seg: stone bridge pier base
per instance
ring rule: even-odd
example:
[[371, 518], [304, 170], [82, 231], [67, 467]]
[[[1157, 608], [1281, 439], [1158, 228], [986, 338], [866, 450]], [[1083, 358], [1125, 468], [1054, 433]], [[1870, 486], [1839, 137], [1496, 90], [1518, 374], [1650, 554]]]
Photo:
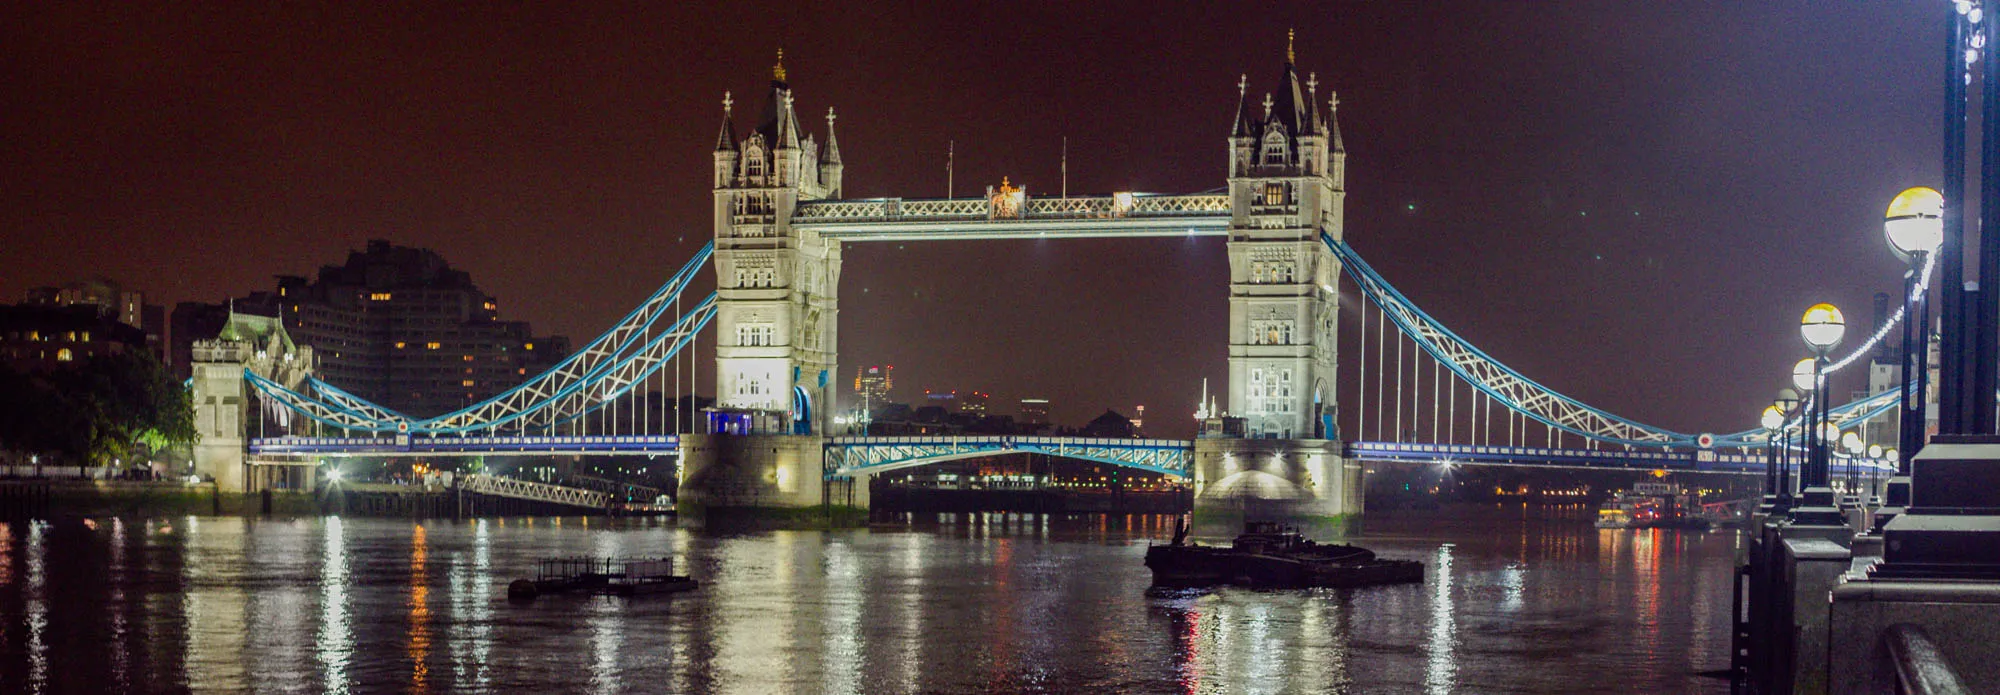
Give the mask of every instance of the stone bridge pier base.
[[868, 508], [868, 481], [865, 476], [845, 481], [823, 481], [824, 438], [816, 435], [762, 435], [688, 434], [681, 436], [682, 460], [676, 502], [683, 516], [716, 512], [801, 512], [827, 505]]
[[1345, 533], [1364, 510], [1362, 467], [1358, 461], [1342, 457], [1339, 442], [1327, 440], [1230, 439], [1196, 439], [1194, 453], [1194, 509], [1197, 531], [1205, 535], [1234, 535], [1245, 521], [1271, 520], [1297, 525], [1309, 534], [1323, 537]]

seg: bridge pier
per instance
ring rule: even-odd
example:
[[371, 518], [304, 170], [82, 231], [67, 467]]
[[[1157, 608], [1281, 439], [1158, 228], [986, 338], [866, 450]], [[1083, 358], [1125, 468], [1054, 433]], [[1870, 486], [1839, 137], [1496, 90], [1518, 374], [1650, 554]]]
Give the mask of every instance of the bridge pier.
[[855, 476], [849, 481], [824, 481], [825, 438], [817, 435], [764, 435], [686, 434], [680, 439], [683, 460], [676, 501], [683, 515], [710, 510], [776, 510], [812, 508], [827, 504], [868, 508], [868, 476]]
[[1314, 439], [1251, 439], [1211, 438], [1194, 440], [1194, 513], [1204, 526], [1220, 532], [1233, 531], [1244, 520], [1280, 520], [1318, 530], [1342, 530], [1364, 510], [1362, 469], [1360, 461], [1343, 457], [1338, 441]]

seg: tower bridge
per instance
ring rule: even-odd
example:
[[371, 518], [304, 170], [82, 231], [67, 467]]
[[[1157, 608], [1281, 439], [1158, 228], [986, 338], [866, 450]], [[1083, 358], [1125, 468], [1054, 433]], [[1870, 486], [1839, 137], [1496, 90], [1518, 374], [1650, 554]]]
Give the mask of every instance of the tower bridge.
[[[412, 417], [360, 399], [309, 375], [310, 355], [294, 360], [288, 341], [236, 342], [203, 352], [193, 385], [204, 440], [196, 465], [222, 479], [244, 481], [245, 456], [453, 456], [548, 453], [673, 455], [681, 467], [680, 501], [693, 506], [810, 506], [835, 501], [865, 505], [868, 476], [916, 466], [1017, 452], [1051, 454], [1175, 476], [1194, 485], [1198, 507], [1270, 502], [1302, 515], [1343, 515], [1361, 511], [1362, 461], [1763, 473], [1761, 450], [1774, 445], [1761, 429], [1717, 435], [1681, 433], [1617, 416], [1550, 389], [1493, 358], [1427, 314], [1369, 266], [1344, 235], [1346, 153], [1337, 120], [1338, 101], [1287, 55], [1272, 91], [1254, 99], [1247, 79], [1239, 81], [1220, 189], [1189, 194], [1127, 192], [1081, 197], [1039, 197], [1006, 182], [978, 197], [843, 199], [844, 165], [830, 108], [822, 139], [806, 130], [792, 87], [778, 65], [754, 126], [739, 134], [730, 94], [712, 153], [713, 241], [616, 325], [555, 367], [492, 399], [431, 418]], [[835, 437], [842, 249], [848, 243], [1038, 238], [1191, 236], [1227, 237], [1229, 309], [1223, 403], [1204, 405], [1203, 435], [1192, 440], [1100, 439], [1053, 437]], [[699, 427], [651, 416], [664, 403], [665, 373], [680, 373], [695, 335], [713, 326], [712, 380], [718, 406]], [[1876, 418], [1901, 402], [1894, 390], [1833, 409], [1843, 424]], [[252, 406], [286, 431], [252, 437], [246, 428]], [[686, 290], [696, 274], [713, 269], [717, 290], [699, 299]], [[1339, 288], [1352, 286], [1361, 299], [1344, 306]], [[1342, 337], [1343, 311], [1357, 334]], [[1344, 359], [1354, 378], [1339, 378]]]

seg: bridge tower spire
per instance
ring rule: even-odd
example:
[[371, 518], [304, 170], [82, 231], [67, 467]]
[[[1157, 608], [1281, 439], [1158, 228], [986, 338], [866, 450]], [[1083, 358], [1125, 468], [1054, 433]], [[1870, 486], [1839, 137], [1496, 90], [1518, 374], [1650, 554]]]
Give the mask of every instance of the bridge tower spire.
[[1320, 234], [1343, 238], [1344, 155], [1337, 152], [1331, 118], [1322, 121], [1316, 99], [1317, 77], [1302, 84], [1288, 40], [1287, 58], [1262, 119], [1252, 119], [1243, 107], [1240, 83], [1237, 123], [1229, 138], [1230, 166], [1228, 177], [1232, 214], [1228, 248], [1231, 276], [1228, 411], [1243, 418], [1250, 437], [1288, 439], [1333, 439], [1337, 294], [1340, 265], [1319, 240]]
[[737, 141], [730, 120], [730, 100], [725, 96], [725, 120], [715, 154], [715, 268], [717, 275], [717, 402], [722, 408], [751, 414], [756, 433], [812, 435], [824, 434], [834, 411], [837, 364], [837, 290], [841, 261], [841, 245], [809, 230], [792, 228], [790, 221], [798, 202], [837, 196], [842, 168], [832, 139], [830, 111], [825, 156], [817, 139], [803, 132], [782, 52], [773, 68], [766, 102], [756, 128]]

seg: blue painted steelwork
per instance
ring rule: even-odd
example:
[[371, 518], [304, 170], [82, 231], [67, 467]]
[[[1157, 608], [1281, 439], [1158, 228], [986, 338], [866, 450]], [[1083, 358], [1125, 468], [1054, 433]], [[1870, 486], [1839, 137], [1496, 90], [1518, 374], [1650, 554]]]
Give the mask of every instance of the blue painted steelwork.
[[[1321, 240], [1350, 272], [1366, 298], [1375, 303], [1400, 331], [1459, 378], [1505, 407], [1554, 429], [1604, 443], [1651, 449], [1697, 449], [1698, 436], [1640, 423], [1594, 407], [1535, 382], [1483, 352], [1426, 313], [1392, 286], [1348, 245], [1322, 233]], [[1868, 420], [1899, 405], [1897, 389], [1831, 409], [1836, 425]], [[1717, 436], [1713, 447], [1766, 447], [1762, 429]]]
[[[1461, 465], [1507, 465], [1512, 466], [1603, 469], [1659, 470], [1750, 475], [1763, 475], [1768, 457], [1763, 454], [1733, 454], [1710, 450], [1675, 451], [1649, 450], [1580, 450], [1553, 448], [1383, 442], [1351, 442], [1347, 448], [1347, 455], [1360, 461], [1409, 462]], [[1839, 474], [1873, 475], [1893, 473], [1893, 463], [1881, 464], [1863, 460], [1843, 459], [1834, 466]]]
[[376, 405], [316, 379], [308, 381], [303, 393], [251, 375], [248, 382], [260, 392], [312, 420], [343, 429], [364, 431], [456, 434], [501, 432], [503, 427], [524, 433], [535, 430], [547, 431], [583, 416], [628, 393], [634, 386], [655, 373], [711, 322], [715, 314], [715, 295], [710, 294], [656, 335], [647, 338], [713, 254], [712, 241], [646, 300], [610, 330], [548, 370], [507, 391], [458, 411], [427, 419], [414, 418]]
[[674, 455], [679, 451], [679, 437], [674, 435], [443, 437], [398, 435], [393, 437], [347, 438], [313, 437], [284, 437], [253, 439], [248, 442], [249, 453], [271, 455], [317, 455], [331, 457], [375, 456], [463, 456], [550, 453], [586, 453], [596, 455]]
[[1033, 453], [1095, 462], [1186, 478], [1192, 476], [1193, 441], [1182, 440], [1019, 436], [915, 436], [911, 437], [834, 437], [826, 445], [825, 474], [829, 477], [843, 477], [858, 474], [875, 474], [963, 459], [1012, 453]]

